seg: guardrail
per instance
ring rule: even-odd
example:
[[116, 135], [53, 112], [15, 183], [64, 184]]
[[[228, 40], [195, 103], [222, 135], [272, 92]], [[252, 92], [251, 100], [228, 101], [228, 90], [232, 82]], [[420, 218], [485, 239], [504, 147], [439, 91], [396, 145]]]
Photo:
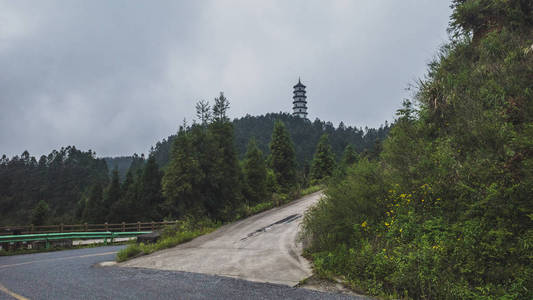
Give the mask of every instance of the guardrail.
[[85, 223], [68, 225], [68, 224], [49, 225], [39, 226], [30, 225], [18, 226], [4, 226], [0, 227], [0, 234], [7, 232], [16, 232], [16, 234], [58, 233], [83, 232], [105, 232], [109, 231], [113, 232], [152, 231], [160, 229], [165, 226], [177, 224], [178, 221], [164, 221], [162, 222], [156, 222], [114, 223], [92, 224]]
[[114, 238], [123, 237], [132, 237], [152, 232], [150, 231], [126, 232], [114, 232], [108, 231], [106, 232], [81, 232], [59, 233], [32, 234], [10, 235], [6, 235], [0, 236], [0, 244], [5, 243], [30, 242], [41, 241], [45, 241], [46, 245], [46, 249], [50, 247], [50, 241], [70, 239], [104, 239], [104, 244], [107, 244], [109, 238], [112, 243]]

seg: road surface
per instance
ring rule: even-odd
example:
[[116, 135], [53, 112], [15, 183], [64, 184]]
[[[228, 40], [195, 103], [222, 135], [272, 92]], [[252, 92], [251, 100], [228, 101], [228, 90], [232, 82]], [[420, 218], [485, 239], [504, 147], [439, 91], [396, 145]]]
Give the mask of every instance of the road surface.
[[233, 278], [185, 272], [135, 268], [107, 267], [98, 267], [98, 263], [114, 260], [117, 251], [125, 246], [109, 246], [5, 257], [0, 257], [0, 299], [162, 299], [358, 299], [345, 295], [319, 292], [305, 289], [273, 284], [253, 282]]
[[308, 261], [301, 256], [302, 250], [302, 245], [298, 240], [298, 234], [304, 212], [318, 201], [322, 194], [318, 192], [306, 196], [285, 206], [267, 211], [225, 226], [212, 233], [176, 247], [125, 262], [120, 266], [168, 270], [183, 271], [232, 277], [253, 281], [288, 285], [294, 286], [304, 279], [312, 275], [312, 270]]

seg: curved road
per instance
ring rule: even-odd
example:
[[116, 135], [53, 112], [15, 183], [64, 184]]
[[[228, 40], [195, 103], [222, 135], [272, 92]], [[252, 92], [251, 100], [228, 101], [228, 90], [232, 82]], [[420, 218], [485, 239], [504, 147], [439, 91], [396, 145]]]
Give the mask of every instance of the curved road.
[[252, 281], [273, 283], [294, 286], [304, 279], [312, 275], [312, 270], [308, 261], [301, 256], [302, 250], [302, 245], [298, 240], [298, 234], [303, 215], [308, 208], [316, 203], [321, 197], [321, 192], [316, 192], [284, 206], [267, 211], [225, 226], [214, 232], [173, 248], [162, 251], [125, 262], [121, 266], [183, 271], [233, 277]]
[[[221, 266], [221, 270], [234, 272], [226, 275], [243, 278], [251, 273], [256, 281], [291, 282], [310, 273], [309, 266], [299, 255], [302, 247], [294, 240], [301, 217], [296, 216], [317, 200], [319, 195], [315, 194], [279, 209], [275, 209], [224, 227], [210, 234], [197, 239], [181, 246], [128, 262], [133, 265], [156, 262], [151, 268], [98, 267], [99, 263], [114, 260], [117, 251], [125, 246], [110, 246], [5, 257], [0, 257], [0, 299], [198, 299], [355, 299], [349, 295], [326, 293], [278, 284], [254, 282], [240, 279], [198, 273], [198, 271], [209, 271], [208, 265], [212, 263]], [[206, 269], [188, 270], [193, 272], [154, 269], [158, 261], [162, 263], [175, 260], [183, 262], [203, 257], [198, 266]], [[209, 248], [209, 246], [223, 245], [228, 247], [226, 252], [219, 248]], [[290, 266], [291, 271], [285, 273], [283, 266]], [[265, 245], [259, 240], [269, 241], [270, 246]], [[187, 269], [192, 268], [195, 264], [189, 262]], [[270, 266], [273, 262], [280, 266]], [[260, 256], [264, 260], [257, 262]], [[276, 222], [269, 222], [272, 217]], [[174, 269], [179, 269], [175, 262]]]

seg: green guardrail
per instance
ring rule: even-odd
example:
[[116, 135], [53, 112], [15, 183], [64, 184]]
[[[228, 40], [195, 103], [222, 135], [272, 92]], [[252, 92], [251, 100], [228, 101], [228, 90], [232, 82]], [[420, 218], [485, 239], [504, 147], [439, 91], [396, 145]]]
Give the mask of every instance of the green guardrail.
[[13, 235], [8, 235], [0, 236], [0, 243], [24, 242], [41, 241], [46, 241], [46, 248], [49, 248], [49, 243], [50, 241], [66, 239], [104, 239], [104, 244], [107, 244], [108, 238], [112, 243], [114, 238], [125, 237], [132, 237], [137, 236], [142, 234], [151, 233], [151, 231], [125, 232], [113, 232], [108, 231], [104, 232], [80, 232], [58, 233], [35, 234]]

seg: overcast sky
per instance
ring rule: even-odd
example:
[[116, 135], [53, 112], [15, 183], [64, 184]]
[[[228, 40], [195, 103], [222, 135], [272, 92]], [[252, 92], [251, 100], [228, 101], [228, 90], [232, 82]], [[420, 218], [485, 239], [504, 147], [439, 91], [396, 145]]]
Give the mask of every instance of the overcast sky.
[[185, 117], [189, 121], [194, 117], [194, 104], [201, 99], [211, 100], [223, 91], [231, 103], [230, 117], [285, 111], [290, 113], [292, 106], [292, 87], [300, 77], [307, 87], [310, 118], [363, 127], [375, 127], [387, 120], [391, 121], [403, 98], [411, 96], [406, 88], [425, 74], [426, 66], [448, 38], [446, 30], [450, 13], [449, 0], [287, 1], [219, 1], [96, 1], [0, 0], [0, 154], [15, 155], [27, 149], [35, 157], [67, 145], [96, 151], [99, 156], [129, 155], [134, 152], [147, 153], [151, 145], [175, 132]]

